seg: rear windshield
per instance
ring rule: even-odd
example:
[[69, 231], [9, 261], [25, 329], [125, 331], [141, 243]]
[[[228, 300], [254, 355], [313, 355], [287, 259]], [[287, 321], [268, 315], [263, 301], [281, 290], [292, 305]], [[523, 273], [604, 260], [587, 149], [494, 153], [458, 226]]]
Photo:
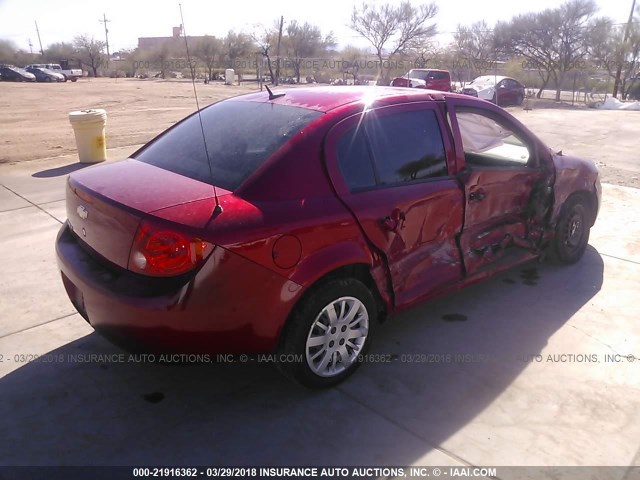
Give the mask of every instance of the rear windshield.
[[446, 72], [436, 71], [412, 70], [409, 74], [409, 78], [421, 79], [426, 81], [429, 80], [448, 80], [450, 75]]
[[199, 119], [197, 114], [190, 116], [151, 143], [135, 156], [137, 160], [207, 183], [233, 191], [273, 154], [278, 148], [312, 121], [320, 116], [321, 112], [296, 107], [257, 102], [228, 100], [210, 106], [202, 110], [201, 114], [211, 166], [211, 175], [209, 168]]

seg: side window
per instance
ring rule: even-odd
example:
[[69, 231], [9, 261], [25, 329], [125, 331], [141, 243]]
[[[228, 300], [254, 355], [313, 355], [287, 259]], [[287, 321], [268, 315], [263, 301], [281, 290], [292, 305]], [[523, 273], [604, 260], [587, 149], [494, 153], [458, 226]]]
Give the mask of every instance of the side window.
[[526, 143], [503, 122], [484, 112], [476, 111], [457, 110], [456, 114], [462, 141], [466, 164], [473, 166], [509, 166], [518, 167], [531, 166], [532, 161], [531, 152]]
[[447, 175], [446, 157], [441, 135], [435, 112], [431, 110], [416, 110], [401, 113], [369, 117], [365, 123], [367, 135], [369, 139], [380, 184], [391, 185]]
[[376, 185], [376, 181], [372, 162], [363, 129], [355, 127], [341, 136], [337, 145], [337, 157], [340, 170], [350, 190], [356, 190], [371, 187]]

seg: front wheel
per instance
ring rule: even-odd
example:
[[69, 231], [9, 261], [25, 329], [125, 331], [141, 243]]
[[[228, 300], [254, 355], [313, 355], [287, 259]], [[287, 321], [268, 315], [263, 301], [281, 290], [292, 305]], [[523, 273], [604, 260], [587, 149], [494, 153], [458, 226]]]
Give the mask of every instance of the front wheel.
[[372, 336], [378, 319], [375, 299], [370, 289], [357, 279], [347, 278], [331, 280], [314, 289], [297, 307], [290, 320], [289, 327], [283, 337], [280, 348], [281, 358], [288, 360], [279, 362], [279, 368], [288, 376], [308, 387], [321, 388], [336, 385], [345, 379], [357, 369], [370, 345]]
[[555, 237], [549, 247], [548, 254], [549, 258], [553, 263], [566, 264], [572, 264], [577, 262], [583, 255], [586, 249], [588, 243], [590, 232], [590, 221], [589, 208], [588, 204], [582, 196], [573, 196], [565, 203], [556, 228]]

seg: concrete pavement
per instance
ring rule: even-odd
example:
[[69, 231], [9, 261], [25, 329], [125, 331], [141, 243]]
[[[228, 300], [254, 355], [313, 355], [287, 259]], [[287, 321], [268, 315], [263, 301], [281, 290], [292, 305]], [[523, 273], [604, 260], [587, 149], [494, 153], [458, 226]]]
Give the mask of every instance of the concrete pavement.
[[[422, 305], [381, 326], [371, 353], [385, 361], [366, 364], [348, 381], [334, 390], [312, 392], [294, 386], [267, 364], [159, 365], [141, 361], [114, 361], [121, 351], [96, 335], [72, 307], [61, 284], [54, 256], [54, 238], [65, 217], [63, 198], [66, 175], [79, 166], [71, 156], [0, 167], [0, 246], [4, 266], [0, 284], [0, 427], [0, 465], [257, 464], [378, 465], [640, 465], [640, 329], [637, 300], [640, 283], [640, 190], [604, 184], [603, 206], [584, 259], [570, 268], [534, 263], [442, 299]], [[125, 157], [135, 148], [112, 150], [109, 157]], [[90, 354], [103, 354], [101, 361], [87, 361]], [[45, 355], [40, 362], [27, 362], [35, 355]]]

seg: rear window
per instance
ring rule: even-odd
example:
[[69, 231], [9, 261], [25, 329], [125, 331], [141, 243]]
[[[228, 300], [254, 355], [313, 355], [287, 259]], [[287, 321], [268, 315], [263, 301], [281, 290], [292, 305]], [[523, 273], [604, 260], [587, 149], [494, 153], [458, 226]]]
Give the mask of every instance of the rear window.
[[448, 80], [449, 78], [449, 73], [445, 72], [431, 72], [430, 74], [430, 78], [432, 78], [435, 80]]
[[211, 165], [212, 176], [210, 173], [199, 119], [197, 114], [188, 117], [144, 148], [135, 158], [140, 161], [207, 183], [233, 191], [272, 155], [282, 145], [323, 113], [296, 107], [246, 101], [224, 101], [210, 106], [201, 111], [202, 122]]

